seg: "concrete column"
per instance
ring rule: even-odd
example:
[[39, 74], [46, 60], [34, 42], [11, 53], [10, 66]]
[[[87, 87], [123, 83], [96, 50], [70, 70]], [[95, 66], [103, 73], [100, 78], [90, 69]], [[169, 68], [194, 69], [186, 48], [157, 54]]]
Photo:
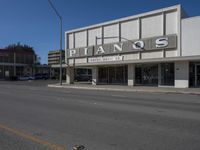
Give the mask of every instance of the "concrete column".
[[74, 68], [72, 67], [67, 67], [66, 70], [66, 83], [69, 84], [73, 84], [74, 82]]
[[97, 85], [98, 81], [98, 67], [93, 67], [92, 70], [92, 85]]
[[134, 86], [135, 80], [135, 64], [128, 64], [128, 86]]
[[187, 61], [177, 61], [179, 62], [175, 62], [175, 87], [178, 88], [188, 88], [189, 86], [189, 62]]

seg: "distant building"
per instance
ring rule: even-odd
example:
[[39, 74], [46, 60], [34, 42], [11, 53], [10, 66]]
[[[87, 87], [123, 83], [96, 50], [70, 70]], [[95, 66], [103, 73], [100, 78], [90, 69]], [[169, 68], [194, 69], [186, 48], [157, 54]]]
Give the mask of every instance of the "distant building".
[[50, 66], [46, 65], [42, 65], [36, 64], [36, 60], [37, 56], [34, 52], [34, 51], [19, 50], [13, 49], [0, 49], [0, 79], [16, 79], [17, 77], [28, 76], [35, 76], [35, 74], [44, 74], [47, 76], [49, 76], [50, 72]]
[[35, 70], [34, 75], [39, 75], [37, 74], [41, 75], [45, 75], [44, 74], [49, 77], [50, 77], [50, 75], [51, 67], [48, 65], [45, 64], [41, 65], [35, 65], [35, 69], [33, 70]]
[[[60, 69], [60, 50], [52, 50], [48, 52], [48, 64], [51, 68], [50, 75], [51, 78], [55, 79], [59, 79]], [[65, 52], [66, 51], [62, 50], [62, 69], [63, 77], [65, 77], [66, 72], [65, 57]]]
[[[48, 64], [51, 68], [50, 74], [51, 78], [55, 79], [59, 79], [60, 69], [60, 50], [51, 50], [53, 51], [49, 51], [48, 56]], [[87, 68], [76, 68], [74, 71], [75, 81], [90, 81], [91, 79], [91, 69]], [[65, 52], [63, 49], [62, 54], [62, 70], [63, 78], [65, 78], [66, 72], [66, 67], [67, 67], [65, 63]]]
[[36, 59], [36, 55], [35, 53], [31, 51], [27, 51], [11, 49], [0, 49], [0, 79], [8, 78], [16, 76], [31, 75], [32, 75], [33, 71], [34, 64]]
[[[48, 65], [56, 65], [60, 63], [60, 50], [51, 50], [53, 51], [49, 51], [48, 56]], [[65, 55], [65, 52], [66, 51], [62, 50], [62, 58], [64, 64]]]

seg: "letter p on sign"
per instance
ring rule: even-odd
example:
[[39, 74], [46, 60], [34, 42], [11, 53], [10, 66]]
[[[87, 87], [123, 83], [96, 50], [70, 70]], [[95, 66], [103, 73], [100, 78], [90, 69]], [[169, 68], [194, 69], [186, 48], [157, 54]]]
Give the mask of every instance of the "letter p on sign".
[[71, 57], [76, 54], [76, 50], [70, 50], [70, 57]]

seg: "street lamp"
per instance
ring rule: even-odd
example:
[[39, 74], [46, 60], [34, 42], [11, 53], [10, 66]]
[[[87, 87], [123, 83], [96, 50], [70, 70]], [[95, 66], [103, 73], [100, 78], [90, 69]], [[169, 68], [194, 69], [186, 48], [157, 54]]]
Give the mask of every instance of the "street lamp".
[[52, 0], [48, 0], [49, 3], [52, 8], [53, 9], [60, 20], [60, 85], [62, 85], [62, 17], [58, 12], [51, 1]]

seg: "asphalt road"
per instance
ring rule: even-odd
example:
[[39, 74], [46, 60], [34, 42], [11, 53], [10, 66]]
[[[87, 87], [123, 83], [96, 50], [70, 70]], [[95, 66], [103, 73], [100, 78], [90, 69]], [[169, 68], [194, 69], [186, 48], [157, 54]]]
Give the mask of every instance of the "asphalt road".
[[119, 92], [71, 89], [59, 89], [46, 87], [48, 81], [36, 82], [0, 82], [0, 150], [44, 150], [49, 149], [72, 150], [72, 146], [77, 144], [84, 145], [86, 150], [200, 150], [200, 96], [195, 95], [177, 94], [140, 93], [138, 92]]

